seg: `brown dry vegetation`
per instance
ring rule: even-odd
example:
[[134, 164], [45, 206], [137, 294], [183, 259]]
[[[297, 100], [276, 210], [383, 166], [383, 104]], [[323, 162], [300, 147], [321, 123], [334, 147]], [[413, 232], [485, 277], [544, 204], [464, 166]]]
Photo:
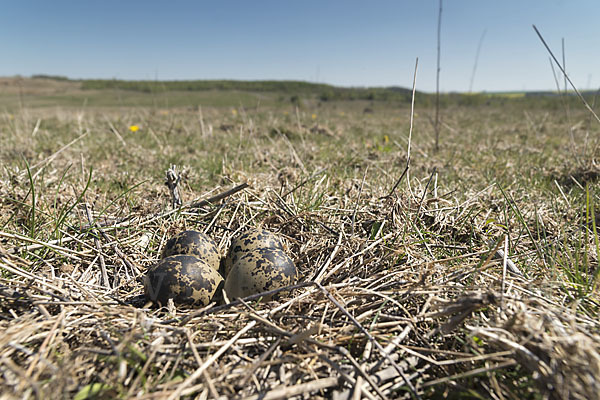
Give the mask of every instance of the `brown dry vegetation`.
[[[2, 398], [178, 398], [415, 398], [598, 398], [600, 372], [597, 274], [600, 250], [596, 230], [599, 126], [582, 110], [501, 107], [449, 107], [443, 111], [441, 152], [433, 153], [432, 112], [417, 105], [409, 171], [394, 190], [406, 166], [410, 106], [357, 102], [322, 103], [306, 98], [299, 109], [268, 95], [221, 93], [218, 103], [197, 108], [152, 106], [92, 108], [68, 90], [54, 107], [42, 107], [24, 93], [6, 94], [0, 124], [0, 383]], [[276, 300], [266, 303], [253, 299], [201, 309], [156, 308], [145, 302], [140, 277], [156, 260], [168, 236], [185, 229], [202, 229], [214, 238], [223, 253], [232, 237], [246, 226], [261, 226], [280, 233], [301, 274], [300, 285], [281, 292]], [[173, 163], [181, 171], [184, 207], [172, 211], [164, 173]], [[250, 187], [215, 201], [196, 204], [245, 182]], [[506, 246], [508, 258], [497, 257]], [[128, 126], [141, 126], [134, 134]]]

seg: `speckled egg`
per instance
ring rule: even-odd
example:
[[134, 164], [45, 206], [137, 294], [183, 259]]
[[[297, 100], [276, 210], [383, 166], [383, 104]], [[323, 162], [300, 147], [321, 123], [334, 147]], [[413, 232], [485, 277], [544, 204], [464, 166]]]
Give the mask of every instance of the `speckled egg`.
[[297, 270], [292, 260], [282, 249], [274, 248], [259, 248], [255, 249], [239, 252], [238, 257], [233, 264], [225, 282], [224, 287], [228, 297], [232, 299], [239, 297], [243, 297], [287, 286], [295, 283], [297, 275]]
[[284, 250], [282, 242], [276, 234], [263, 229], [252, 229], [245, 232], [233, 239], [230, 246], [224, 261], [222, 270], [223, 276], [227, 276], [231, 270], [233, 265], [237, 262], [240, 257], [247, 252], [259, 249], [273, 249]]
[[204, 233], [192, 230], [186, 230], [170, 238], [167, 242], [161, 254], [161, 258], [179, 254], [184, 255], [192, 255], [204, 261], [213, 269], [218, 270], [219, 268], [220, 255], [217, 247], [214, 241]]
[[220, 274], [203, 260], [191, 255], [173, 255], [163, 259], [157, 264], [149, 269], [144, 279], [144, 286], [146, 297], [153, 302], [165, 307], [169, 298], [172, 298], [175, 304], [194, 306], [205, 306], [213, 300], [218, 300], [222, 295], [223, 279]]

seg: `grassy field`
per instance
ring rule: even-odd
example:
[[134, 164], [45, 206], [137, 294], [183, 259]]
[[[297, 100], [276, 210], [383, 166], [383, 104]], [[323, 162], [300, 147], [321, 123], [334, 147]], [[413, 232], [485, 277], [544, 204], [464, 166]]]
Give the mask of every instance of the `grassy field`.
[[[515, 96], [445, 96], [439, 148], [436, 152], [430, 95], [417, 94], [407, 170], [411, 102], [403, 96], [386, 101], [371, 97], [341, 98], [306, 89], [298, 93], [278, 90], [228, 89], [142, 91], [119, 88], [84, 88], [80, 81], [0, 79], [0, 389], [3, 398], [247, 398], [453, 398], [536, 399], [599, 398], [600, 338], [598, 283], [600, 247], [597, 232], [600, 126], [574, 99]], [[185, 229], [203, 230], [215, 239], [223, 254], [234, 235], [247, 226], [261, 226], [279, 233], [299, 270], [301, 286], [283, 292], [271, 303], [254, 299], [197, 310], [154, 307], [143, 299], [142, 275], [156, 262], [167, 237]], [[184, 207], [172, 210], [164, 173], [173, 164], [180, 173]], [[210, 203], [196, 204], [246, 182], [249, 187]]]

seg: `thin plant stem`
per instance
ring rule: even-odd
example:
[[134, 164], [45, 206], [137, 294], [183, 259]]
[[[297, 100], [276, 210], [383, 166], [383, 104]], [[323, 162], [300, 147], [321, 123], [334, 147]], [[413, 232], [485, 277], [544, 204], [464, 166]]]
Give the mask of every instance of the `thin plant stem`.
[[557, 59], [549, 47], [541, 34], [535, 25], [532, 25], [536, 33], [551, 56], [552, 58], [563, 74], [565, 79], [567, 80], [577, 95], [584, 105], [586, 107], [600, 124], [600, 118], [594, 111], [576, 87], [568, 76], [566, 72]]
[[439, 91], [440, 64], [441, 42], [441, 31], [442, 9], [442, 0], [439, 0], [439, 9], [437, 29], [437, 59], [436, 82], [436, 102], [435, 123], [434, 127], [435, 133], [435, 151], [439, 151], [439, 102], [440, 98]]

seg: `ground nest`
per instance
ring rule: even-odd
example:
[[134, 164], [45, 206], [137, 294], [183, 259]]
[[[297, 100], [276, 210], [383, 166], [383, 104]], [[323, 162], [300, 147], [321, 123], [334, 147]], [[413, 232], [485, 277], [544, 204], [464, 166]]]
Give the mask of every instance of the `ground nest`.
[[[74, 209], [80, 216], [80, 224], [65, 230], [61, 241], [45, 242], [1, 231], [0, 264], [0, 383], [4, 397], [50, 398], [128, 397], [173, 399], [178, 397], [261, 399], [311, 398], [356, 399], [442, 397], [474, 390], [503, 398], [534, 396], [562, 399], [598, 399], [600, 368], [598, 322], [547, 295], [550, 288], [539, 285], [504, 254], [504, 239], [476, 226], [462, 229], [450, 223], [463, 209], [435, 197], [424, 200], [425, 186], [377, 197], [358, 186], [346, 193], [349, 198], [321, 195], [318, 212], [297, 204], [304, 182], [321, 179], [318, 174], [283, 190], [256, 185], [218, 188], [210, 194], [171, 211], [150, 212], [146, 209], [121, 217], [102, 214], [82, 201]], [[240, 230], [257, 225], [279, 233], [299, 270], [300, 279], [297, 285], [278, 291], [273, 301], [263, 302], [256, 296], [224, 304], [212, 304], [202, 309], [156, 307], [145, 301], [141, 279], [147, 268], [155, 263], [168, 237], [187, 228], [204, 231], [216, 240], [222, 253]], [[433, 237], [424, 238], [415, 226], [428, 225]], [[446, 257], [431, 256], [440, 249], [445, 250]]]

